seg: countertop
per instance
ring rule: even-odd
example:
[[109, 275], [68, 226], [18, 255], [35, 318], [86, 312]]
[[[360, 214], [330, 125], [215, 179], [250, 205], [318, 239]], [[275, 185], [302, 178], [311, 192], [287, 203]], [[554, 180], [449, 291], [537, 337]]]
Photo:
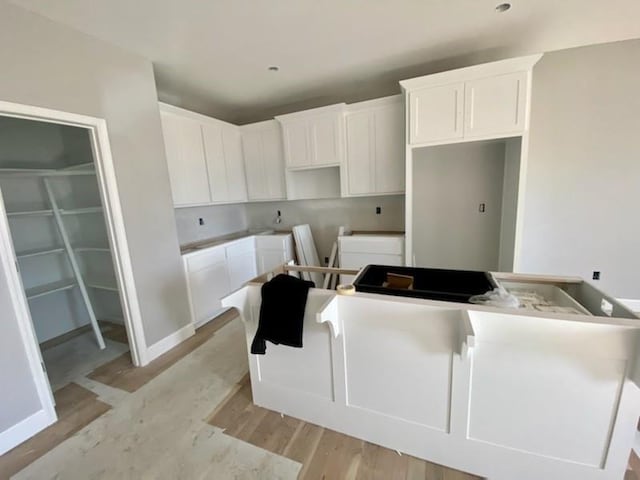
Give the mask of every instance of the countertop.
[[272, 229], [268, 229], [251, 230], [246, 230], [220, 236], [210, 238], [186, 244], [180, 246], [180, 251], [182, 255], [192, 253], [196, 251], [224, 244], [233, 241], [257, 235], [282, 234], [291, 234], [291, 231], [277, 231]]

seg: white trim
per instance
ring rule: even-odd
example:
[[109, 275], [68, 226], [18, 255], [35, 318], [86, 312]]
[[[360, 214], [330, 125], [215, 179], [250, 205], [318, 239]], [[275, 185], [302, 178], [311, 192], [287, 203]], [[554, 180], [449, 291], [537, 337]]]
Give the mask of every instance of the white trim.
[[237, 125], [195, 112], [162, 102], [158, 102], [160, 112], [168, 113], [190, 119], [200, 123], [215, 124], [230, 127], [236, 129], [240, 128]]
[[405, 90], [409, 90], [429, 86], [429, 87], [491, 76], [530, 70], [542, 58], [543, 54], [536, 54], [525, 56], [475, 65], [441, 72], [399, 81], [401, 87]]
[[635, 313], [640, 312], [640, 299], [626, 299], [618, 298], [617, 300], [633, 312]]
[[51, 420], [45, 410], [40, 410], [1, 433], [0, 434], [0, 456], [8, 451], [32, 437], [35, 433], [40, 431], [53, 423], [56, 419]]
[[15, 446], [57, 420], [53, 396], [47, 376], [44, 371], [42, 358], [31, 319], [24, 288], [16, 266], [16, 259], [7, 218], [2, 193], [0, 189], [0, 263], [5, 274], [20, 333], [37, 393], [42, 409], [0, 434], [0, 455]]
[[195, 327], [190, 323], [177, 331], [165, 337], [148, 348], [146, 354], [147, 361], [150, 362], [173, 348], [195, 334]]
[[331, 113], [338, 113], [345, 114], [346, 103], [339, 103], [330, 105], [289, 113], [275, 116], [275, 119], [282, 124], [291, 121], [296, 121], [307, 117]]
[[[85, 128], [89, 131], [95, 160], [96, 174], [103, 204], [110, 245], [113, 253], [114, 267], [121, 295], [125, 326], [130, 340], [130, 351], [134, 365], [142, 366], [148, 363], [147, 349], [140, 311], [124, 222], [113, 160], [111, 153], [106, 121], [104, 119], [32, 106], [0, 101], [0, 115]], [[37, 342], [34, 335], [33, 342], [37, 349]]]

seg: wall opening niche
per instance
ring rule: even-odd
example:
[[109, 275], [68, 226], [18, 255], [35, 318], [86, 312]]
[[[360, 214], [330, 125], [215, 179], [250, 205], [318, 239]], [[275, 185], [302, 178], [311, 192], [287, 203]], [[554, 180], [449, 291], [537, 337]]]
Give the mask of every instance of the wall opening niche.
[[423, 147], [414, 149], [412, 157], [412, 199], [413, 265], [420, 267], [493, 271], [513, 271], [516, 239], [516, 227], [521, 160], [522, 137]]

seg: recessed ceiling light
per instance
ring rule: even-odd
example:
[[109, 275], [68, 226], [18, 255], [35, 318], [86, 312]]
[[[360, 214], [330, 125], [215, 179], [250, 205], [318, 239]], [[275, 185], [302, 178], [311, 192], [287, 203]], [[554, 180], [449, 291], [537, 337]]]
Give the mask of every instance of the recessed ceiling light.
[[279, 71], [279, 67], [277, 66], [269, 66], [268, 69], [268, 71], [276, 72]]
[[507, 11], [511, 8], [511, 4], [509, 3], [503, 3], [498, 5], [497, 5], [495, 9], [498, 13], [502, 13]]

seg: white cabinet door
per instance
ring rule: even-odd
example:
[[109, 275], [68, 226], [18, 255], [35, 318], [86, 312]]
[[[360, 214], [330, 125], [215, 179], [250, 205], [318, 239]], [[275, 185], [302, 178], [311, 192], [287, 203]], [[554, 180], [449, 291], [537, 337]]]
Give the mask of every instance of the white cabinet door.
[[257, 276], [256, 259], [256, 254], [255, 250], [241, 254], [228, 257], [227, 261], [227, 265], [229, 273], [229, 291], [233, 291], [239, 289], [244, 284]]
[[405, 172], [404, 105], [402, 99], [398, 97], [365, 102], [355, 107], [356, 109], [346, 116], [346, 167], [347, 179], [346, 183], [347, 195], [357, 195], [399, 193], [404, 192]]
[[482, 137], [490, 135], [498, 135], [522, 132], [525, 127], [525, 113], [527, 72], [517, 72], [515, 73], [501, 75], [465, 82], [465, 137]]
[[209, 186], [207, 178], [207, 167], [203, 147], [203, 142], [199, 124], [192, 120], [169, 113], [161, 111], [161, 120], [171, 187], [174, 205], [180, 206], [207, 203], [211, 201]]
[[269, 121], [242, 127], [242, 140], [247, 186], [247, 195], [249, 200], [269, 200], [286, 198], [284, 157], [281, 132], [277, 121]]
[[226, 261], [217, 262], [193, 272], [188, 272], [194, 319], [194, 323], [198, 325], [210, 320], [222, 307], [220, 300], [230, 292], [230, 284]]
[[402, 193], [405, 189], [405, 128], [404, 103], [400, 101], [380, 108], [375, 111], [374, 121], [375, 141], [375, 154], [374, 189], [375, 193]]
[[409, 123], [410, 127], [409, 140], [411, 144], [424, 143], [459, 139], [463, 137], [464, 86], [463, 82], [439, 86], [422, 88], [409, 92]]
[[212, 201], [221, 203], [240, 202], [246, 201], [246, 184], [240, 132], [235, 127], [212, 123], [202, 123], [202, 133], [208, 169], [208, 177], [211, 190]]
[[244, 167], [244, 162], [242, 152], [241, 134], [236, 127], [228, 126], [222, 128], [222, 134], [224, 150], [224, 158], [226, 170], [227, 192], [226, 202], [243, 202], [247, 200], [247, 192]]
[[348, 194], [355, 195], [372, 193], [374, 189], [375, 179], [374, 169], [375, 165], [375, 159], [374, 116], [371, 111], [366, 110], [349, 114], [346, 119], [346, 154], [347, 182]]
[[286, 165], [288, 167], [302, 167], [311, 165], [311, 158], [309, 152], [309, 143], [307, 118], [293, 121], [288, 121], [282, 124], [283, 143]]
[[280, 250], [258, 250], [257, 257], [258, 275], [261, 275], [276, 268], [286, 263], [290, 260], [287, 256], [286, 253]]
[[212, 202], [226, 202], [229, 196], [227, 178], [227, 171], [225, 159], [225, 150], [223, 140], [223, 134], [221, 125], [207, 123], [202, 125], [202, 133], [208, 170], [208, 181], [210, 185]]
[[247, 195], [249, 200], [262, 200], [268, 198], [268, 186], [265, 180], [266, 176], [263, 152], [262, 135], [260, 131], [253, 131], [242, 133], [242, 139], [245, 167], [247, 186]]
[[285, 175], [284, 158], [281, 133], [279, 125], [274, 121], [271, 127], [262, 132], [262, 140], [264, 167], [268, 196], [269, 199], [286, 199]]
[[341, 161], [341, 139], [343, 123], [341, 121], [340, 116], [333, 113], [315, 116], [310, 118], [308, 126], [309, 130], [311, 162], [312, 165], [339, 165]]

